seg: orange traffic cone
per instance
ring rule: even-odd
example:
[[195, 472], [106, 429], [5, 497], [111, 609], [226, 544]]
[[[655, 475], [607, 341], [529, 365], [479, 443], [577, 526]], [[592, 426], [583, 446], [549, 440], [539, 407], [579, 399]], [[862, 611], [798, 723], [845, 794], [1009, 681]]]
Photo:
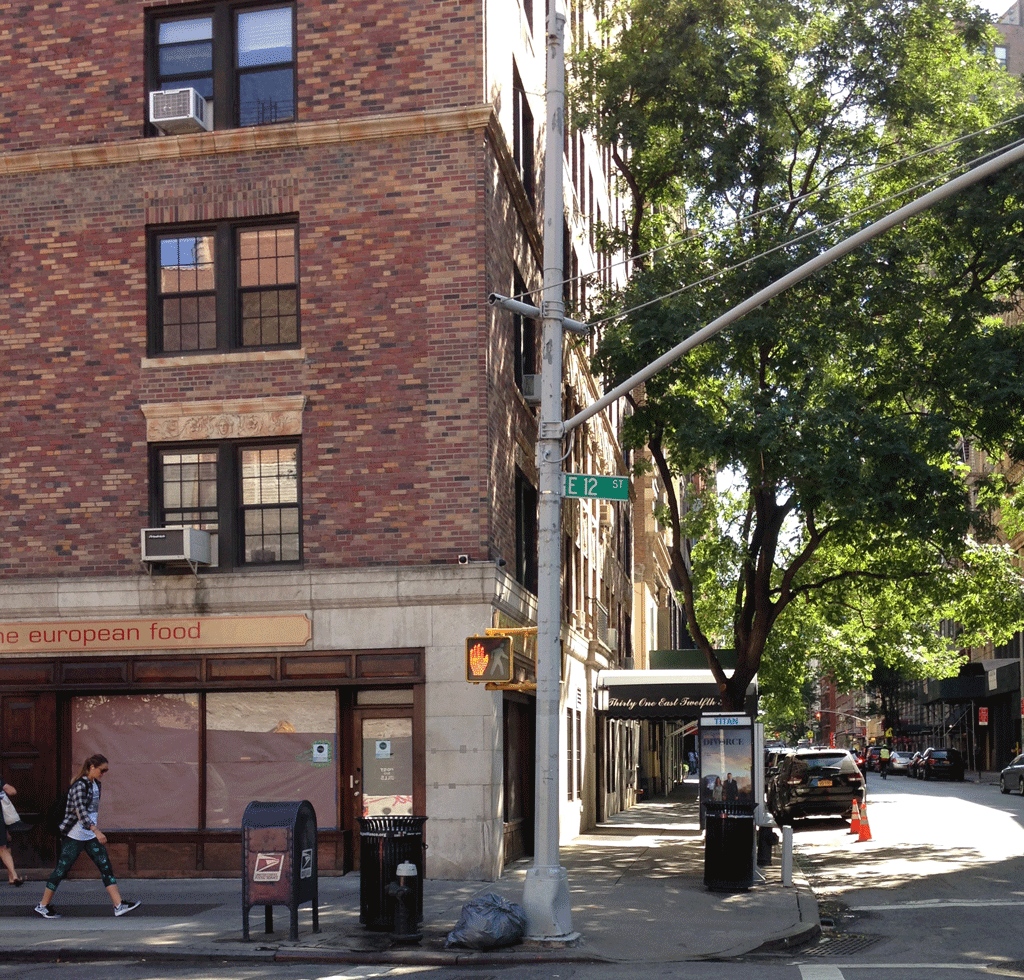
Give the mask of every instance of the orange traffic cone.
[[849, 833], [859, 835], [860, 831], [860, 812], [857, 800], [855, 798], [852, 805], [852, 816], [851, 816]]
[[858, 842], [872, 841], [872, 838], [867, 813], [866, 800], [861, 810], [859, 831]]

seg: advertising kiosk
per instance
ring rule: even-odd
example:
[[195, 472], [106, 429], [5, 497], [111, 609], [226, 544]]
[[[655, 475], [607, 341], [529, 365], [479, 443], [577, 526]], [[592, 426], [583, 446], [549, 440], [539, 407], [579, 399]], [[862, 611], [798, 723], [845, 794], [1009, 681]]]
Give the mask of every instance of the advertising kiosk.
[[700, 806], [705, 836], [705, 884], [710, 890], [743, 891], [754, 884], [756, 843], [755, 818], [763, 797], [763, 751], [760, 747], [761, 731], [748, 714], [717, 712], [701, 715], [699, 728]]

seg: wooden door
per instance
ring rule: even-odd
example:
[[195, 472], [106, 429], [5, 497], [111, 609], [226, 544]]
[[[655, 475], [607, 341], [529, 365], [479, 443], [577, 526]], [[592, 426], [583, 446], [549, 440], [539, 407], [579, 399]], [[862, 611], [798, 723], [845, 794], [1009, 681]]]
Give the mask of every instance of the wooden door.
[[47, 808], [60, 792], [58, 773], [59, 744], [56, 703], [54, 694], [35, 695], [0, 695], [0, 775], [18, 791], [13, 800], [23, 821], [35, 826], [30, 833], [14, 835], [12, 840], [16, 863], [19, 868], [45, 866], [53, 861], [53, 842], [47, 838], [39, 824]]

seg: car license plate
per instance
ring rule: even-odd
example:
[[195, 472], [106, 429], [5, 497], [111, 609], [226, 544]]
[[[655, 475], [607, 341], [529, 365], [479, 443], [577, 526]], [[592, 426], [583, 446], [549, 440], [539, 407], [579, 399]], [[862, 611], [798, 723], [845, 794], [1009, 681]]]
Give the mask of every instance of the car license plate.
[[812, 781], [812, 785], [816, 787], [832, 787], [832, 780], [828, 778], [819, 778]]

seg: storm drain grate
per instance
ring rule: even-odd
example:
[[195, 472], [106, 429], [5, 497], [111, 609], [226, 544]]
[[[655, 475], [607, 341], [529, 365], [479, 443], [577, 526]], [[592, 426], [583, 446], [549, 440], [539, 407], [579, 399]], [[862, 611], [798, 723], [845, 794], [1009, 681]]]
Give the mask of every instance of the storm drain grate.
[[882, 937], [845, 934], [825, 934], [817, 942], [800, 950], [799, 956], [838, 956], [859, 953], [878, 943]]

